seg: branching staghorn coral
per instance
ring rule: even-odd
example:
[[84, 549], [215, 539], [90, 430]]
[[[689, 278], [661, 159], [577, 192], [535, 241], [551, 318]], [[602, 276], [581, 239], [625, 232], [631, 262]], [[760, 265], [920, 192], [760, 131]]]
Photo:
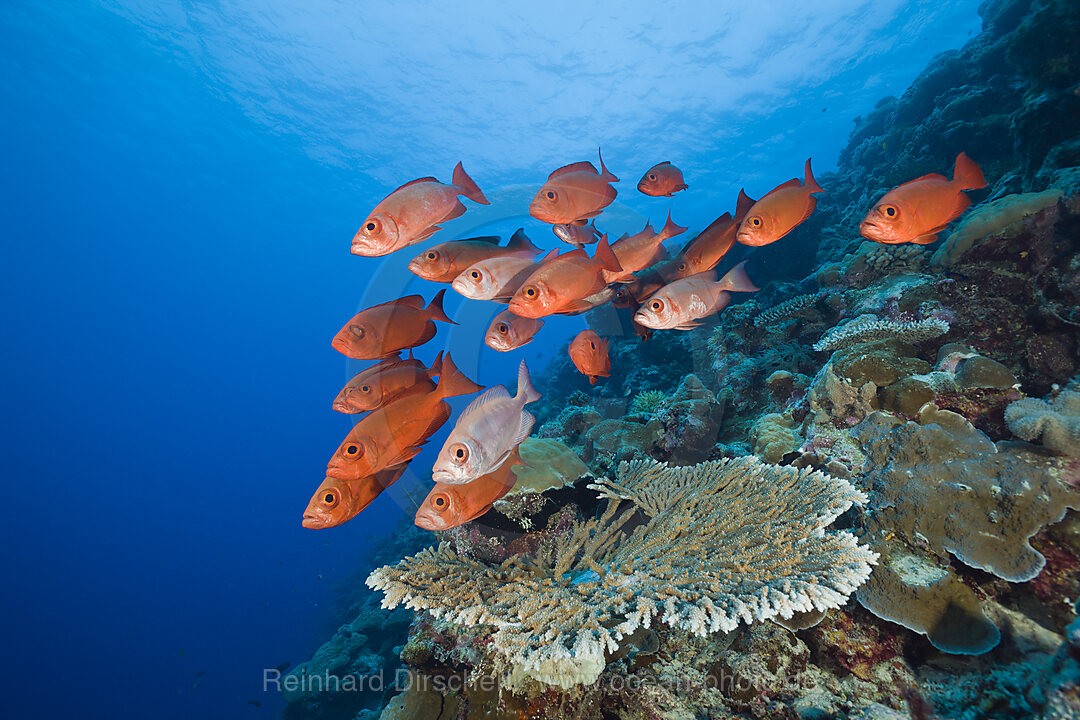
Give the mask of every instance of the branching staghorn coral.
[[818, 299], [816, 294], [805, 294], [796, 296], [763, 311], [757, 315], [753, 321], [754, 327], [760, 327], [766, 324], [790, 318], [802, 310], [812, 305]]
[[945, 334], [949, 329], [948, 323], [942, 320], [931, 318], [915, 321], [897, 321], [880, 319], [872, 315], [863, 315], [849, 322], [831, 329], [813, 346], [816, 351], [828, 351], [847, 344], [887, 338], [893, 338], [910, 343], [922, 341]]
[[614, 653], [623, 639], [656, 620], [698, 635], [735, 629], [740, 623], [792, 617], [796, 613], [839, 607], [868, 576], [877, 557], [846, 531], [826, 531], [827, 526], [852, 505], [866, 503], [867, 497], [847, 482], [813, 470], [765, 465], [752, 456], [675, 468], [649, 460], [622, 464], [616, 481], [604, 479], [591, 486], [610, 502], [600, 518], [576, 524], [569, 536], [531, 558], [516, 556], [494, 567], [460, 557], [447, 543], [373, 572], [366, 584], [385, 593], [383, 606], [425, 610], [459, 624], [493, 626], [491, 648], [496, 666], [508, 671], [512, 685], [528, 678], [564, 688], [595, 682], [606, 665], [605, 653]]

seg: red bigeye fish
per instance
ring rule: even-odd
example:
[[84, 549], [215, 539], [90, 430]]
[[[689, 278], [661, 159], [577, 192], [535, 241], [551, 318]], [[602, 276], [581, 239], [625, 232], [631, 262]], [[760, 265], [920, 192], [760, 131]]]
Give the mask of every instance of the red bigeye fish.
[[658, 290], [645, 301], [634, 316], [636, 322], [648, 328], [688, 330], [701, 325], [697, 320], [718, 312], [730, 302], [730, 291], [751, 292], [758, 290], [744, 271], [745, 261], [732, 268], [721, 280], [716, 281], [715, 271], [711, 270], [676, 281]]
[[458, 197], [462, 195], [479, 204], [490, 204], [479, 188], [459, 163], [454, 167], [452, 185], [442, 184], [432, 176], [414, 180], [396, 189], [380, 202], [366, 219], [352, 240], [352, 254], [370, 257], [383, 256], [399, 249], [423, 241], [441, 228], [438, 224], [460, 216], [467, 210]]
[[398, 480], [408, 465], [403, 464], [354, 481], [347, 481], [326, 477], [312, 497], [303, 515], [302, 526], [311, 529], [323, 529], [338, 526], [353, 518], [364, 509], [384, 490]]
[[736, 234], [736, 241], [751, 246], [760, 246], [772, 243], [786, 235], [807, 218], [815, 209], [817, 200], [811, 194], [824, 192], [814, 178], [811, 169], [811, 162], [809, 158], [805, 165], [805, 180], [801, 184], [798, 179], [790, 180], [775, 188], [750, 207]]
[[422, 446], [449, 418], [451, 410], [445, 398], [477, 392], [482, 389], [457, 369], [450, 356], [446, 354], [442, 364], [442, 372], [435, 390], [428, 393], [407, 393], [370, 412], [357, 422], [328, 462], [326, 476], [340, 480], [356, 480], [410, 460], [419, 452]]
[[576, 336], [570, 344], [568, 352], [573, 363], [580, 373], [589, 377], [590, 384], [596, 384], [599, 377], [610, 377], [610, 359], [608, 353], [608, 341], [601, 338], [594, 330], [584, 330]]
[[511, 298], [509, 310], [520, 317], [537, 318], [561, 312], [571, 312], [590, 309], [591, 305], [586, 299], [604, 289], [607, 284], [603, 272], [621, 273], [622, 269], [605, 236], [598, 242], [595, 257], [589, 257], [583, 249], [572, 250], [548, 261], [529, 277]]
[[678, 279], [710, 270], [717, 266], [723, 257], [734, 245], [739, 224], [755, 202], [740, 189], [735, 218], [725, 212], [682, 249], [671, 280]]
[[554, 224], [582, 224], [589, 218], [599, 215], [617, 196], [617, 191], [610, 184], [619, 180], [605, 168], [601, 155], [600, 159], [601, 171], [597, 172], [591, 162], [580, 162], [567, 165], [552, 172], [547, 181], [538, 192], [530, 204], [529, 212], [535, 218], [543, 222]]
[[339, 412], [350, 414], [362, 413], [381, 407], [402, 394], [409, 392], [430, 392], [436, 387], [432, 379], [440, 374], [442, 352], [429, 369], [421, 361], [410, 358], [405, 360], [398, 358], [385, 360], [357, 374], [339, 393], [333, 402], [333, 409]]
[[494, 317], [485, 335], [485, 344], [499, 352], [508, 352], [523, 346], [531, 341], [545, 322], [541, 320], [520, 317], [507, 310], [503, 310]]
[[506, 246], [499, 246], [500, 238], [496, 236], [475, 238], [467, 240], [446, 242], [435, 246], [413, 259], [407, 268], [419, 277], [435, 282], [450, 283], [468, 267], [482, 260], [499, 257], [510, 257], [531, 258], [540, 252], [520, 228], [511, 238]]
[[452, 281], [452, 288], [465, 297], [478, 300], [494, 300], [507, 302], [516, 290], [545, 262], [558, 255], [558, 251], [553, 250], [538, 261], [530, 257], [499, 257], [483, 260], [468, 267]]
[[860, 223], [860, 234], [868, 239], [885, 244], [906, 243], [927, 244], [935, 241], [939, 233], [970, 206], [971, 201], [962, 191], [980, 189], [987, 185], [980, 167], [962, 151], [956, 158], [952, 181], [939, 174], [929, 174], [908, 182], [886, 193]]
[[606, 283], [629, 282], [635, 278], [633, 274], [666, 258], [666, 252], [662, 244], [666, 240], [685, 232], [687, 228], [679, 226], [673, 222], [669, 211], [665, 227], [657, 234], [648, 223], [643, 230], [634, 236], [620, 238], [611, 247], [622, 268], [620, 273], [603, 272]]
[[412, 295], [365, 309], [353, 317], [333, 338], [332, 347], [348, 357], [355, 359], [378, 359], [387, 357], [403, 349], [412, 348], [428, 342], [437, 333], [433, 320], [456, 324], [446, 316], [442, 306], [445, 289], [439, 291], [427, 307], [423, 306], [423, 298], [419, 295]]
[[433, 466], [432, 477], [435, 482], [456, 485], [469, 483], [501, 466], [529, 435], [535, 422], [535, 417], [523, 408], [542, 397], [532, 386], [526, 365], [523, 359], [519, 365], [516, 396], [511, 396], [503, 385], [490, 388], [477, 398], [460, 414], [454, 427], [447, 438]]
[[688, 185], [684, 183], [683, 173], [667, 160], [654, 166], [647, 171], [638, 182], [637, 189], [645, 195], [656, 197], [665, 196], [669, 197], [680, 191], [687, 189]]
[[496, 469], [464, 485], [436, 484], [419, 508], [414, 523], [421, 528], [437, 531], [452, 529], [481, 516], [491, 509], [494, 502], [501, 498], [514, 487], [516, 478], [513, 468], [524, 465], [516, 448], [510, 457]]
[[591, 221], [584, 225], [562, 224], [557, 224], [553, 226], [553, 233], [562, 241], [572, 245], [578, 248], [582, 248], [586, 245], [596, 243], [602, 234], [595, 228], [595, 221]]

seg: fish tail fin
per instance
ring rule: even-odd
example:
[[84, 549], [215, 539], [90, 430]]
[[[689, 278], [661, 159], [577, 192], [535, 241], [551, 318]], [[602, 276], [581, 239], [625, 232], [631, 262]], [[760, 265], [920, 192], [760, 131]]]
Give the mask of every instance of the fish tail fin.
[[453, 324], [457, 324], [446, 315], [443, 306], [443, 299], [447, 290], [443, 287], [435, 296], [426, 309], [428, 314], [431, 319]]
[[811, 160], [809, 157], [805, 164], [805, 176], [803, 186], [807, 189], [808, 193], [813, 193], [824, 192], [814, 177], [811, 168]]
[[441, 350], [426, 373], [431, 378], [442, 375], [442, 367], [443, 353]]
[[603, 161], [599, 147], [598, 152], [601, 168], [600, 178], [606, 182], [619, 182], [619, 179], [610, 172], [606, 167]]
[[515, 252], [527, 251], [534, 255], [540, 253], [541, 249], [535, 246], [524, 232], [523, 228], [518, 228], [513, 234], [508, 242], [506, 249]]
[[659, 234], [662, 236], [661, 242], [664, 240], [669, 239], [686, 231], [689, 228], [680, 226], [673, 222], [670, 211], [669, 209], [666, 222], [663, 228]]
[[740, 189], [736, 208], [735, 223], [741, 223], [744, 218], [756, 201], [746, 194], [744, 189]]
[[452, 181], [455, 186], [461, 190], [463, 195], [473, 201], [485, 205], [489, 205], [490, 203], [472, 178], [466, 173], [460, 161], [454, 168]]
[[454, 364], [449, 353], [444, 356], [441, 365], [442, 372], [435, 391], [441, 398], [445, 398], [474, 393], [485, 387], [475, 383], [465, 376]]
[[519, 366], [517, 390], [517, 396], [524, 398], [523, 405], [538, 400], [542, 395], [534, 389], [532, 385], [528, 369], [523, 358]]
[[610, 247], [605, 233], [598, 242], [594, 257], [600, 261], [603, 269], [616, 273], [622, 273], [623, 269], [619, 261]]
[[719, 281], [723, 290], [728, 290], [738, 292], [752, 292], [757, 291], [761, 289], [754, 285], [746, 273], [744, 267], [747, 261], [743, 261], [736, 265], [723, 276]]
[[957, 157], [955, 162], [953, 178], [953, 182], [959, 185], [959, 190], [974, 190], [984, 188], [987, 184], [982, 171], [979, 165], [962, 151]]

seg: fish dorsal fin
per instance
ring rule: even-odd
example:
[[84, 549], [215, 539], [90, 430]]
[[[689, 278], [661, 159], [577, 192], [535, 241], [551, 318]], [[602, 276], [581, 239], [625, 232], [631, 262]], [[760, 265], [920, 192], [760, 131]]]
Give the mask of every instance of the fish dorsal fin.
[[660, 165], [672, 165], [671, 161], [664, 161], [660, 163], [658, 163], [658, 167]]
[[541, 264], [545, 263], [557, 257], [558, 257], [559, 251], [558, 249], [552, 249], [541, 258], [537, 263]]
[[427, 177], [416, 179], [408, 182], [395, 189], [393, 192], [397, 192], [405, 188], [415, 184], [429, 182], [433, 182], [438, 183], [439, 181], [434, 177]]
[[580, 172], [587, 171], [597, 175], [600, 174], [592, 163], [588, 161], [573, 163], [559, 168], [555, 170], [549, 175], [548, 180], [551, 180], [563, 175], [575, 172]]
[[588, 254], [585, 249], [580, 247], [573, 250], [558, 255], [558, 259], [583, 258], [589, 258]]
[[503, 401], [510, 400], [511, 398], [505, 386], [499, 385], [490, 388], [470, 403], [461, 415], [461, 419], [472, 416], [477, 413], [482, 413], [486, 407], [493, 403]]
[[519, 251], [527, 251], [534, 255], [542, 251], [535, 246], [525, 233], [523, 228], [519, 228], [512, 235], [506, 246], [506, 250]]
[[789, 188], [795, 187], [799, 188], [804, 187], [802, 183], [798, 178], [793, 178], [789, 180], [773, 189], [770, 194], [779, 190]]
[[501, 236], [478, 236], [480, 237], [469, 238], [466, 242], [472, 242], [489, 244], [497, 246], [501, 243]]
[[739, 195], [737, 201], [736, 212], [734, 220], [738, 223], [741, 222], [750, 209], [757, 201], [748, 196], [743, 189], [740, 189]]
[[902, 184], [897, 187], [903, 187], [915, 183], [927, 180], [937, 180], [947, 182], [949, 178], [937, 173], [930, 173]]

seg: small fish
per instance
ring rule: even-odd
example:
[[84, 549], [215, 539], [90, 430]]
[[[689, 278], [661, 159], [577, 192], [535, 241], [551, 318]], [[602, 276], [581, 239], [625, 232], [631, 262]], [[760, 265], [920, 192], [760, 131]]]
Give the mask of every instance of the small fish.
[[335, 411], [348, 414], [362, 413], [381, 407], [405, 392], [431, 392], [435, 387], [435, 383], [431, 380], [439, 374], [441, 365], [441, 352], [430, 369], [420, 361], [412, 358], [407, 359], [393, 358], [385, 360], [355, 375], [339, 393], [331, 405]]
[[536, 318], [562, 312], [588, 309], [592, 307], [585, 299], [601, 291], [607, 284], [604, 279], [604, 271], [622, 273], [622, 268], [604, 236], [598, 243], [594, 257], [589, 257], [585, 250], [578, 249], [565, 253], [547, 261], [527, 279], [510, 300], [510, 310], [519, 317]]
[[247, 700], [247, 704], [252, 705], [257, 708], [261, 708], [263, 704], [259, 701], [254, 699]]
[[673, 165], [668, 160], [654, 166], [647, 171], [638, 182], [637, 189], [645, 195], [656, 197], [666, 196], [671, 197], [677, 192], [687, 189], [689, 185], [685, 184], [682, 171]]
[[661, 243], [684, 232], [687, 228], [679, 226], [673, 222], [669, 211], [665, 225], [657, 234], [648, 223], [643, 230], [635, 235], [621, 238], [610, 246], [622, 269], [621, 273], [602, 272], [607, 283], [629, 282], [635, 279], [633, 273], [649, 267], [666, 258], [666, 251]]
[[756, 202], [740, 189], [735, 218], [725, 212], [698, 235], [684, 246], [679, 255], [679, 259], [671, 280], [679, 279], [715, 268], [724, 256], [735, 244], [737, 229], [747, 212]]
[[508, 459], [494, 470], [466, 484], [460, 485], [437, 483], [420, 506], [415, 517], [415, 525], [433, 531], [444, 531], [461, 525], [485, 514], [495, 502], [512, 489], [516, 480], [513, 468], [523, 464], [516, 447]]
[[377, 473], [354, 480], [344, 480], [326, 477], [312, 496], [303, 515], [302, 526], [311, 529], [322, 529], [339, 526], [356, 516], [387, 488], [399, 479], [407, 466], [406, 462], [395, 467], [382, 470]]
[[609, 183], [618, 182], [617, 178], [605, 168], [601, 155], [600, 160], [601, 172], [590, 162], [581, 162], [570, 164], [553, 171], [531, 202], [529, 212], [535, 219], [552, 224], [582, 224], [585, 220], [596, 216], [616, 198], [618, 192]]
[[596, 384], [599, 377], [610, 377], [610, 358], [608, 352], [608, 342], [592, 330], [584, 330], [578, 334], [570, 344], [568, 352], [573, 363], [579, 372], [589, 377], [590, 384]]
[[595, 220], [591, 220], [588, 224], [583, 225], [565, 224], [557, 224], [553, 226], [553, 233], [562, 241], [572, 245], [579, 249], [586, 245], [596, 243], [602, 235], [595, 227]]
[[539, 399], [541, 395], [532, 387], [527, 366], [523, 359], [519, 365], [517, 394], [511, 397], [505, 387], [501, 385], [490, 388], [477, 398], [462, 412], [444, 444], [433, 466], [432, 477], [435, 482], [456, 485], [465, 484], [491, 472], [500, 466], [530, 433], [536, 418], [524, 409], [525, 405]]
[[292, 662], [286, 661], [275, 666], [275, 669], [279, 672], [284, 672], [292, 666]]
[[508, 300], [527, 278], [546, 262], [558, 255], [558, 250], [553, 250], [538, 261], [525, 257], [497, 257], [475, 263], [467, 268], [452, 281], [452, 288], [465, 297], [478, 300]]
[[499, 236], [488, 236], [439, 244], [414, 258], [408, 265], [408, 269], [419, 277], [435, 282], [450, 283], [467, 268], [475, 263], [491, 258], [500, 257], [518, 257], [531, 258], [540, 252], [524, 233], [522, 228], [513, 234], [506, 246], [499, 246]]
[[459, 162], [454, 168], [452, 185], [442, 184], [433, 177], [420, 178], [405, 184], [392, 192], [378, 204], [364, 222], [352, 240], [352, 254], [370, 257], [383, 256], [402, 248], [425, 240], [441, 228], [439, 224], [460, 216], [467, 210], [458, 197], [462, 195], [475, 202], [486, 205], [490, 204], [479, 188]]
[[424, 308], [422, 295], [412, 295], [377, 305], [358, 312], [332, 339], [332, 347], [348, 357], [355, 359], [379, 359], [386, 358], [401, 350], [421, 345], [432, 339], [437, 332], [433, 319], [456, 325], [443, 311], [442, 304], [445, 293], [445, 289], [439, 291], [428, 306]]
[[356, 480], [408, 461], [418, 454], [423, 444], [449, 419], [451, 410], [445, 398], [478, 392], [482, 387], [468, 379], [454, 364], [449, 354], [443, 357], [441, 374], [436, 389], [428, 393], [405, 394], [366, 415], [355, 424], [328, 463], [325, 477], [343, 480]]
[[929, 174], [903, 184], [885, 194], [860, 223], [860, 234], [868, 239], [885, 244], [911, 243], [926, 244], [936, 241], [938, 234], [970, 206], [971, 201], [963, 191], [981, 189], [987, 185], [980, 167], [962, 151], [956, 158], [952, 181], [939, 174]]
[[665, 286], [650, 296], [635, 314], [634, 320], [643, 326], [655, 329], [671, 329], [688, 330], [700, 325], [697, 320], [718, 312], [730, 302], [730, 291], [743, 292], [752, 292], [759, 289], [751, 282], [744, 269], [745, 261], [733, 268], [717, 282], [714, 269], [684, 278]]
[[508, 352], [530, 343], [537, 333], [544, 324], [543, 320], [518, 317], [508, 309], [500, 312], [493, 319], [485, 335], [485, 344], [498, 352]]
[[760, 246], [772, 243], [786, 235], [807, 218], [815, 209], [817, 200], [811, 194], [824, 192], [814, 178], [811, 169], [811, 162], [809, 158], [805, 165], [805, 179], [801, 184], [798, 179], [792, 179], [775, 188], [750, 207], [736, 234], [736, 241], [751, 246]]

